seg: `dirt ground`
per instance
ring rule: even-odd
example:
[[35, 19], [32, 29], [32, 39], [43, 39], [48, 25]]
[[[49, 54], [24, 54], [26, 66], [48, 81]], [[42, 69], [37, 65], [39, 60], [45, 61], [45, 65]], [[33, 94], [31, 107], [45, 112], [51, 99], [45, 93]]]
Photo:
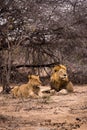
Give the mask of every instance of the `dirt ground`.
[[36, 99], [29, 99], [31, 98], [26, 99], [23, 101], [20, 99], [18, 99], [12, 98], [11, 94], [5, 95], [0, 94], [0, 130], [86, 130], [87, 128], [87, 85], [83, 85], [85, 86], [74, 86], [74, 93], [70, 94], [68, 94], [63, 91], [56, 93], [53, 95], [48, 95], [47, 97]]

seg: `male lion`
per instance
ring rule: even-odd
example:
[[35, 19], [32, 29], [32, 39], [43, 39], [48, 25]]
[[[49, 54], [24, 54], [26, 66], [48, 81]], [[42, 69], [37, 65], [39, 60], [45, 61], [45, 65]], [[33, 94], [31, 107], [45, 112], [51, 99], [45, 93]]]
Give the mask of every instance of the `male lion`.
[[50, 78], [50, 81], [51, 89], [53, 89], [57, 91], [59, 91], [63, 89], [65, 89], [69, 92], [73, 92], [73, 85], [71, 81], [69, 81], [69, 80], [66, 68], [64, 65], [57, 65], [59, 66], [55, 66], [53, 69], [53, 72]]
[[29, 78], [29, 82], [20, 86], [17, 86], [12, 89], [12, 91], [11, 91], [14, 97], [23, 97], [21, 98], [25, 97], [24, 98], [32, 97], [36, 97], [41, 96], [41, 92], [39, 87], [41, 84], [41, 82], [39, 76], [31, 75], [29, 75], [28, 78]]

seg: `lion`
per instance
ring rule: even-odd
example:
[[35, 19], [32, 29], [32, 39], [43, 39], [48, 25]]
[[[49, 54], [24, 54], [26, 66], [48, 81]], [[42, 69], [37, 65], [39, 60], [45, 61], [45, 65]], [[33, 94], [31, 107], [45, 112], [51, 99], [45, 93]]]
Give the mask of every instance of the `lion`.
[[71, 81], [69, 80], [66, 67], [63, 65], [59, 65], [53, 68], [53, 72], [50, 78], [50, 82], [51, 88], [52, 89], [56, 90], [58, 92], [63, 89], [65, 89], [69, 92], [73, 92], [73, 85]]
[[28, 83], [18, 86], [16, 86], [11, 90], [13, 91], [11, 91], [14, 97], [20, 97], [25, 98], [32, 97], [36, 97], [41, 96], [41, 93], [39, 85], [40, 87], [42, 83], [41, 82], [39, 76], [34, 75], [30, 75], [28, 76], [29, 80]]

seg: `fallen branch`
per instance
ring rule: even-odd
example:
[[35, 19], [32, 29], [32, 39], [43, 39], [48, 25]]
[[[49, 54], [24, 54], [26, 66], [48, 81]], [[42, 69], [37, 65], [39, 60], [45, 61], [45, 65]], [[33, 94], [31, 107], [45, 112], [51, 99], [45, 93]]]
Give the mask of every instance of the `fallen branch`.
[[[20, 68], [24, 67], [31, 68], [41, 68], [48, 67], [52, 67], [56, 65], [59, 65], [59, 62], [55, 62], [55, 63], [46, 64], [42, 64], [32, 65], [25, 64], [17, 65], [13, 65], [11, 66], [11, 70], [15, 69], [16, 68]], [[7, 66], [0, 66], [0, 69], [2, 69]]]

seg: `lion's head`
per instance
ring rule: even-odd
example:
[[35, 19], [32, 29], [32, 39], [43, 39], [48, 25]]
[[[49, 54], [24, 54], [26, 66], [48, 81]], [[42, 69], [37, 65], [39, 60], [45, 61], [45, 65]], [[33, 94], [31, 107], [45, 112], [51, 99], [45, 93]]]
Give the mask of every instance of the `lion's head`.
[[62, 69], [58, 70], [60, 71], [54, 72], [51, 76], [51, 80], [57, 81], [61, 80], [62, 81], [68, 81], [68, 75], [66, 70]]
[[28, 85], [29, 85], [29, 89], [30, 89], [30, 87], [34, 94], [41, 96], [39, 95], [40, 93], [40, 87], [38, 87], [42, 85], [42, 83], [39, 76], [35, 75], [30, 75], [28, 76], [29, 80]]
[[57, 91], [58, 91], [63, 88], [64, 88], [64, 87], [68, 82], [69, 81], [67, 71], [65, 66], [61, 65], [62, 66], [57, 66], [53, 68], [53, 72], [54, 71], [51, 76], [50, 78], [50, 82], [51, 88], [56, 90]]
[[31, 84], [31, 86], [41, 86], [41, 84], [42, 84], [39, 76], [35, 75], [30, 75], [28, 76], [29, 80], [29, 84]]
[[56, 72], [56, 76], [59, 77], [57, 78], [63, 81], [68, 81], [68, 75], [66, 70], [62, 69], [60, 69], [60, 70]]

